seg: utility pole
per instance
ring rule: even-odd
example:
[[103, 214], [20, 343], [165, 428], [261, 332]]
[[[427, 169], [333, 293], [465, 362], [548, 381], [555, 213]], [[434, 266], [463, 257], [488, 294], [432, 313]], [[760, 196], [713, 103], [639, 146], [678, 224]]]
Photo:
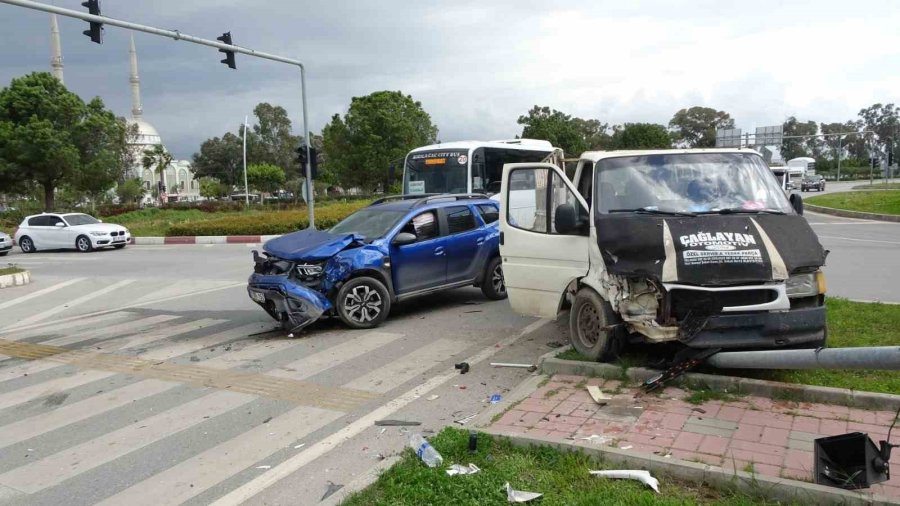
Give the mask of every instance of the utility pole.
[[838, 142], [837, 165], [837, 182], [840, 182], [840, 171], [841, 167], [842, 149], [842, 140], [843, 136], [838, 136], [839, 144]]
[[243, 171], [245, 191], [245, 206], [249, 208], [249, 192], [248, 188], [247, 167], [247, 149], [246, 142], [248, 122], [248, 117], [249, 116], [245, 115], [245, 119], [242, 131], [243, 133]]
[[[306, 91], [306, 75], [305, 66], [301, 61], [255, 50], [189, 35], [176, 30], [168, 30], [120, 20], [104, 16], [67, 9], [29, 0], [0, 0], [1, 3], [83, 20], [91, 23], [91, 30], [88, 34], [94, 42], [100, 43], [102, 39], [102, 30], [104, 26], [113, 26], [169, 38], [174, 40], [216, 48], [224, 51], [227, 57], [228, 52], [237, 53], [296, 66], [300, 71], [301, 100], [303, 123], [303, 132], [309, 132]], [[305, 168], [309, 198], [308, 203], [308, 220], [310, 229], [315, 229], [311, 169], [308, 156]], [[305, 147], [308, 155], [310, 148], [309, 135], [305, 135]]]

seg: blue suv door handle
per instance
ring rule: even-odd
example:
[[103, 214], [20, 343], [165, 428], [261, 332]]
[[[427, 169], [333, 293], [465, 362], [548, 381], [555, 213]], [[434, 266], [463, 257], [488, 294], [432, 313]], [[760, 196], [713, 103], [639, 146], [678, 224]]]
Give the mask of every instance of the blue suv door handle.
[[485, 239], [482, 235], [481, 237], [478, 237], [476, 241], [476, 245], [479, 246], [483, 245], [485, 241]]
[[443, 246], [439, 246], [434, 249], [434, 255], [437, 256], [442, 256], [444, 253], [444, 248]]

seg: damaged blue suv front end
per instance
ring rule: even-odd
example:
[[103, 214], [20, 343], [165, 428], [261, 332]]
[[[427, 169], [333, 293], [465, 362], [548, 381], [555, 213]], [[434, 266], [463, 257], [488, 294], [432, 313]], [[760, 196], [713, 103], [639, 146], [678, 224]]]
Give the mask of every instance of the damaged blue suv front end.
[[338, 234], [314, 230], [303, 230], [268, 241], [264, 246], [263, 256], [254, 250], [254, 271], [248, 281], [249, 297], [274, 318], [282, 322], [284, 328], [293, 332], [301, 329], [333, 310], [333, 304], [329, 299], [338, 284], [347, 278], [352, 272], [367, 269], [381, 270], [389, 252], [377, 241], [368, 244], [361, 235], [353, 234]]

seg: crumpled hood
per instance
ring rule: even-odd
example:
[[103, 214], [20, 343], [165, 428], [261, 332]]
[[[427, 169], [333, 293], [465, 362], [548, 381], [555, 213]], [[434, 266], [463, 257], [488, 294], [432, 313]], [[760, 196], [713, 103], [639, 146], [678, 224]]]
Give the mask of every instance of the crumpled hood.
[[814, 268], [824, 265], [826, 253], [814, 232], [803, 217], [795, 215], [740, 214], [736, 215], [706, 215], [694, 217], [676, 217], [630, 214], [595, 215], [598, 245], [608, 270], [612, 273], [627, 276], [645, 276], [664, 282], [711, 286], [721, 286], [782, 280], [799, 270]]
[[328, 259], [343, 250], [355, 241], [361, 241], [363, 237], [352, 234], [332, 234], [328, 232], [308, 229], [288, 234], [268, 241], [263, 245], [263, 250], [269, 254], [284, 260], [295, 261], [319, 261]]

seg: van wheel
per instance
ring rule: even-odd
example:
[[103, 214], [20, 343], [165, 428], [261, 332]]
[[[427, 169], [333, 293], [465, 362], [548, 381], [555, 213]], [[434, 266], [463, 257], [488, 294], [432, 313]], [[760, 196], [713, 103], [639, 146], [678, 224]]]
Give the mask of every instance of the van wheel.
[[481, 286], [481, 289], [486, 298], [493, 300], [499, 300], [506, 299], [507, 295], [505, 281], [503, 275], [502, 262], [500, 256], [494, 258], [487, 264]]
[[617, 338], [615, 330], [600, 330], [605, 327], [618, 323], [618, 318], [609, 304], [590, 288], [582, 288], [577, 293], [571, 309], [569, 322], [570, 340], [575, 350], [591, 360], [606, 362], [616, 359], [621, 347], [621, 340]]
[[390, 295], [383, 283], [373, 277], [360, 277], [352, 279], [343, 285], [338, 292], [336, 299], [336, 307], [338, 315], [345, 324], [352, 328], [359, 329], [365, 329], [377, 327], [386, 319], [390, 310]]

